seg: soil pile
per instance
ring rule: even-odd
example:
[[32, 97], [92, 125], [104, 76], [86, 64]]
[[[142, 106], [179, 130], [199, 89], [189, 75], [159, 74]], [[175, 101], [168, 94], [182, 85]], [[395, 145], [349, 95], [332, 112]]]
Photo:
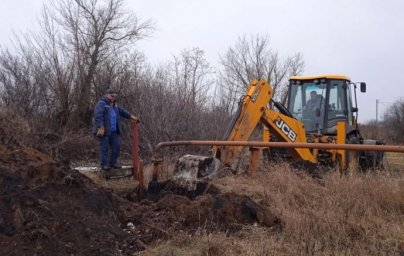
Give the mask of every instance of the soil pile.
[[111, 193], [95, 186], [93, 182], [84, 176], [56, 162], [46, 155], [29, 148], [21, 148], [12, 150], [0, 145], [0, 255], [30, 255], [34, 254], [45, 255], [102, 255], [136, 250], [135, 238], [126, 233], [121, 227], [120, 219], [124, 218], [119, 208], [122, 202]]
[[185, 232], [189, 234], [193, 234], [197, 232], [214, 231], [222, 231], [228, 234], [240, 231], [245, 224], [257, 224], [271, 228], [271, 230], [278, 231], [281, 227], [280, 220], [273, 214], [269, 208], [261, 206], [248, 197], [239, 195], [232, 193], [217, 194], [208, 189], [205, 194], [198, 196], [193, 200], [185, 196], [175, 194], [167, 193], [160, 198], [157, 202], [143, 200], [138, 207], [129, 209], [127, 214], [130, 225], [130, 231], [141, 238], [144, 243], [148, 244], [157, 239], [170, 239], [176, 236], [180, 232]]
[[29, 148], [9, 148], [0, 145], [0, 255], [127, 255], [145, 249], [148, 244], [175, 236], [179, 232], [186, 232], [191, 234], [200, 230], [222, 230], [228, 232], [236, 232], [245, 224], [255, 223], [270, 227], [279, 227], [279, 222], [269, 209], [258, 204], [249, 198], [232, 193], [221, 194], [218, 189], [212, 188], [208, 189], [201, 195], [192, 200], [185, 196], [180, 196], [168, 191], [163, 192], [155, 201], [144, 200], [139, 203], [130, 201], [136, 191], [129, 191], [125, 194], [120, 194], [104, 189], [85, 176], [54, 160], [47, 155]]

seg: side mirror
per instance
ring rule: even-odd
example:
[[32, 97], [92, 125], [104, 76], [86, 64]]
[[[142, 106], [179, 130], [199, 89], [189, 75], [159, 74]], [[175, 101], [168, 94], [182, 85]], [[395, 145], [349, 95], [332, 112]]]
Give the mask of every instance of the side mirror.
[[358, 108], [356, 107], [352, 107], [352, 111], [353, 113], [358, 112]]
[[366, 83], [362, 82], [360, 84], [360, 91], [364, 93], [365, 91], [366, 93]]

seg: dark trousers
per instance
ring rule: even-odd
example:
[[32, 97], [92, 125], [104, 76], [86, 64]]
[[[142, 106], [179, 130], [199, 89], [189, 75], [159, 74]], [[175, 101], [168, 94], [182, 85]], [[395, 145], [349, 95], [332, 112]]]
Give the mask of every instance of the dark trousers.
[[100, 144], [99, 143], [100, 160], [101, 166], [111, 166], [115, 165], [120, 154], [120, 142], [119, 135], [115, 132], [111, 132], [111, 134], [109, 135], [104, 135], [103, 137], [99, 138]]

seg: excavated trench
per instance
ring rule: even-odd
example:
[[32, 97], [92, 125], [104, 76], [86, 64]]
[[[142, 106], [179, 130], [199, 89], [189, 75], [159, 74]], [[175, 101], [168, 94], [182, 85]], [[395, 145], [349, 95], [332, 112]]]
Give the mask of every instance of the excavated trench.
[[193, 233], [199, 230], [237, 232], [243, 225], [256, 224], [272, 228], [280, 226], [280, 221], [268, 208], [257, 203], [249, 197], [230, 193], [222, 193], [219, 189], [204, 183], [195, 193], [189, 194], [179, 190], [167, 182], [162, 184], [139, 202], [134, 195], [135, 191], [120, 193], [100, 187], [90, 179], [65, 165], [57, 162], [47, 155], [29, 148], [10, 148], [0, 145], [0, 255], [102, 255], [119, 254], [128, 255], [145, 249], [148, 244], [172, 238], [179, 232]]

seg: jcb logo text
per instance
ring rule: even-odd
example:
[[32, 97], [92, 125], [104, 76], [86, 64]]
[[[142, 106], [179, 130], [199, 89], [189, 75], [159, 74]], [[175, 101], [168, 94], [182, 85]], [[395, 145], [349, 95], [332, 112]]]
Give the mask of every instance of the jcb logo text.
[[279, 117], [278, 117], [275, 122], [275, 124], [289, 139], [293, 142], [295, 141], [297, 136], [295, 132]]

